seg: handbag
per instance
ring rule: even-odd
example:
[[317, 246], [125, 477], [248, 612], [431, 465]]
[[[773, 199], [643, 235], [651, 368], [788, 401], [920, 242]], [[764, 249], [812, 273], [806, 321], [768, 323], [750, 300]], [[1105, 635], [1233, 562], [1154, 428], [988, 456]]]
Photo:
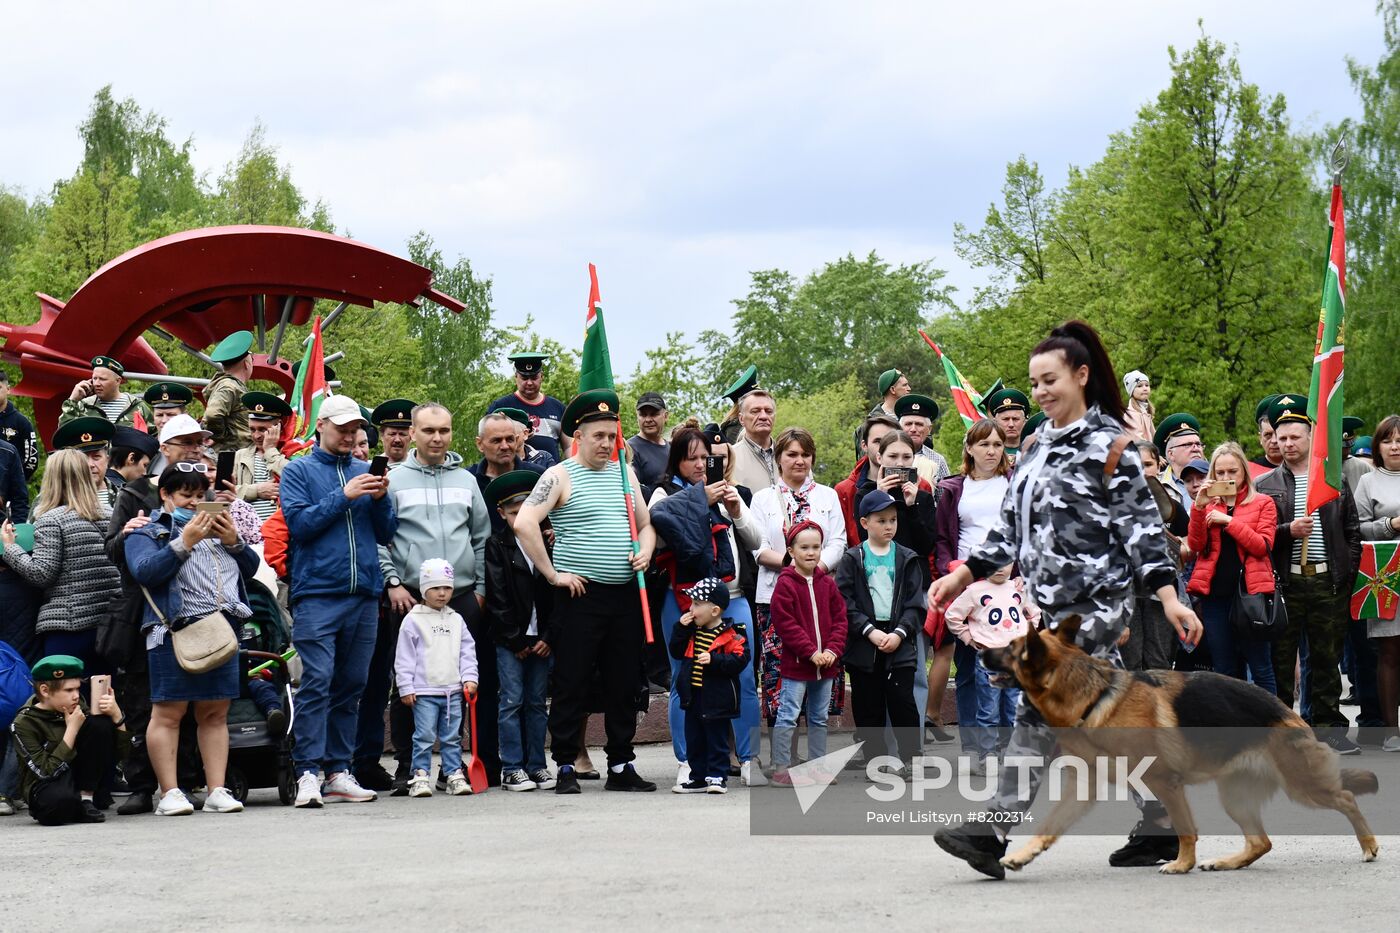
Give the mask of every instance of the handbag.
[[[238, 653], [239, 647], [233, 627], [222, 611], [216, 611], [197, 619], [168, 621], [143, 584], [142, 592], [158, 619], [170, 632], [173, 652], [182, 669], [191, 674], [205, 673], [226, 663]], [[216, 561], [216, 590], [222, 594], [221, 568]]]
[[103, 617], [96, 629], [95, 651], [114, 669], [126, 669], [135, 656], [141, 642], [140, 635], [141, 619], [140, 604], [130, 599], [125, 590], [110, 601]]
[[1272, 641], [1281, 636], [1287, 627], [1288, 619], [1285, 601], [1280, 580], [1274, 572], [1274, 591], [1269, 594], [1252, 594], [1247, 592], [1242, 574], [1237, 586], [1237, 591], [1231, 606], [1230, 620], [1236, 635], [1242, 639], [1252, 641]]

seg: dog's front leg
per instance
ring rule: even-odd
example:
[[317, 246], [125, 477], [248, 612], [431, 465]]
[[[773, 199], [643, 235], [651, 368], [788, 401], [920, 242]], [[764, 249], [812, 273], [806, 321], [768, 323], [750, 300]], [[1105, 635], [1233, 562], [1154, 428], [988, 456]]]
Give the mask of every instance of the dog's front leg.
[[1162, 874], [1180, 874], [1189, 873], [1194, 867], [1196, 859], [1197, 828], [1183, 787], [1179, 785], [1164, 787], [1155, 787], [1149, 784], [1149, 788], [1154, 792], [1165, 807], [1178, 836], [1178, 854], [1176, 859], [1163, 865], [1159, 870]]
[[1013, 853], [1007, 855], [1000, 860], [1004, 867], [1014, 870], [1019, 870], [1051, 847], [1058, 839], [1094, 805], [1093, 799], [1075, 799], [1075, 795], [1059, 800], [1051, 810], [1039, 832]]

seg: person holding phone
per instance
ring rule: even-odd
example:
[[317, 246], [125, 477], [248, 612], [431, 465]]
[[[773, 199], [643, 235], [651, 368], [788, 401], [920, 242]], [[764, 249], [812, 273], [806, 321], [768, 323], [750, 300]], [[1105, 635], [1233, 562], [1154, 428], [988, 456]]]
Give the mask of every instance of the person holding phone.
[[139, 414], [148, 426], [153, 423], [153, 413], [142, 397], [121, 391], [125, 381], [124, 366], [113, 357], [101, 355], [91, 358], [91, 376], [75, 384], [68, 399], [63, 401], [59, 421], [60, 426], [78, 418], [91, 417], [102, 418], [115, 425], [134, 426], [136, 418]]
[[277, 509], [278, 486], [281, 474], [288, 461], [280, 451], [279, 444], [284, 419], [292, 416], [292, 411], [288, 403], [275, 395], [265, 392], [248, 392], [243, 397], [243, 404], [248, 411], [251, 443], [232, 454], [232, 478], [237, 496], [242, 500], [251, 504], [260, 522], [265, 522]]
[[[668, 644], [680, 619], [691, 607], [690, 586], [711, 576], [722, 580], [728, 592], [727, 618], [747, 632], [753, 629], [752, 610], [740, 584], [740, 549], [755, 551], [762, 542], [761, 530], [745, 499], [748, 490], [731, 483], [733, 464], [727, 453], [728, 445], [713, 443], [694, 422], [688, 422], [673, 434], [665, 470], [648, 504], [657, 530], [658, 564], [671, 576], [661, 612], [663, 639]], [[758, 759], [759, 706], [751, 652], [739, 681], [739, 710], [734, 722], [736, 751], [740, 760], [741, 782], [746, 785], [766, 784]], [[668, 717], [678, 772], [677, 786], [691, 780], [681, 693], [674, 686], [682, 668], [683, 660], [671, 657], [672, 687]]]
[[197, 674], [184, 670], [175, 655], [169, 626], [221, 613], [237, 632], [239, 621], [252, 615], [245, 584], [258, 569], [259, 555], [239, 537], [228, 505], [202, 501], [209, 487], [208, 470], [198, 463], [180, 462], [166, 468], [157, 484], [163, 507], [151, 521], [131, 534], [124, 549], [128, 572], [144, 591], [145, 611], [142, 619], [152, 707], [145, 745], [161, 791], [154, 812], [160, 816], [189, 815], [194, 808], [177, 781], [177, 754], [181, 720], [192, 705], [206, 785], [210, 790], [203, 807], [205, 812], [240, 812], [243, 808], [225, 786], [228, 751], [227, 716], [230, 702], [239, 696], [239, 661], [236, 655], [217, 668]]
[[1232, 625], [1231, 608], [1240, 589], [1252, 594], [1272, 594], [1276, 585], [1270, 555], [1276, 532], [1277, 513], [1273, 499], [1255, 491], [1244, 450], [1234, 441], [1217, 446], [1211, 458], [1209, 473], [1192, 506], [1186, 542], [1196, 557], [1187, 592], [1199, 599], [1198, 605], [1214, 672], [1243, 679], [1246, 669], [1255, 684], [1277, 694], [1271, 642], [1238, 639]]

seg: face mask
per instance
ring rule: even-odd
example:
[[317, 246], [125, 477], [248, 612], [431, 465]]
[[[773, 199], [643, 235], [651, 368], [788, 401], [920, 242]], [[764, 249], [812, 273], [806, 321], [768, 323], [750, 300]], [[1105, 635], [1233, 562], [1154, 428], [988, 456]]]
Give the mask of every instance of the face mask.
[[195, 516], [195, 512], [192, 508], [179, 507], [174, 509], [171, 514], [177, 524], [184, 524], [190, 521]]

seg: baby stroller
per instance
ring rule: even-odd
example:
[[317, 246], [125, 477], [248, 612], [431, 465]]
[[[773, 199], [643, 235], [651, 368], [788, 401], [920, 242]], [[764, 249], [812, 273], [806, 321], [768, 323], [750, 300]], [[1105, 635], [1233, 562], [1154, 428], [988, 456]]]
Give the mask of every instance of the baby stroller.
[[[299, 681], [299, 666], [290, 647], [290, 622], [274, 596], [265, 586], [255, 580], [247, 584], [247, 595], [254, 614], [240, 624], [240, 666], [242, 675], [240, 697], [231, 704], [228, 717], [229, 755], [226, 783], [231, 795], [245, 803], [251, 789], [277, 787], [281, 804], [290, 805], [295, 799], [295, 783], [291, 755], [291, 733], [296, 685]], [[259, 679], [272, 686], [280, 695], [285, 726], [277, 735], [269, 725], [268, 718], [252, 697], [249, 688], [251, 679]]]

